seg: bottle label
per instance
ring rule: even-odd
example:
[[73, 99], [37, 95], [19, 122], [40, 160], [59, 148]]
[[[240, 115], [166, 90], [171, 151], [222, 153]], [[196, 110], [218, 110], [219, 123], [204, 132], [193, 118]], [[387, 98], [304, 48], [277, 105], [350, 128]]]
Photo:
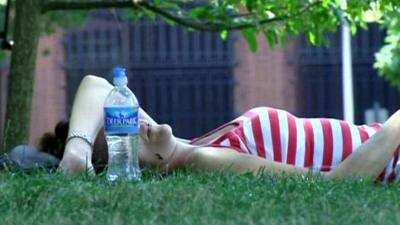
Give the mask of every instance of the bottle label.
[[105, 107], [104, 110], [105, 116], [104, 127], [106, 133], [128, 133], [130, 134], [139, 132], [138, 111], [139, 107]]

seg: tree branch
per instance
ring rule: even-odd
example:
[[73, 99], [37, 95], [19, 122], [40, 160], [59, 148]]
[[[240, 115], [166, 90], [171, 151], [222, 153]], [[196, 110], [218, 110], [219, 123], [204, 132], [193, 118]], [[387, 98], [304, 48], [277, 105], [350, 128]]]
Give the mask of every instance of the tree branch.
[[42, 12], [64, 10], [85, 10], [103, 8], [137, 8], [137, 5], [131, 0], [108, 1], [73, 1], [69, 0], [59, 1], [54, 1], [48, 0], [50, 1], [45, 1], [42, 5]]
[[[43, 3], [42, 8], [42, 12], [61, 10], [85, 10], [99, 8], [130, 8], [138, 10], [145, 9], [153, 12], [161, 16], [178, 24], [200, 31], [205, 31], [218, 32], [224, 30], [237, 30], [255, 27], [266, 24], [285, 20], [290, 18], [299, 16], [303, 14], [313, 7], [321, 3], [320, 1], [314, 2], [305, 6], [296, 13], [295, 14], [278, 16], [271, 18], [260, 19], [256, 24], [252, 22], [243, 22], [227, 24], [224, 22], [211, 22], [207, 21], [205, 22], [194, 20], [190, 17], [177, 15], [154, 5], [146, 1], [121, 0], [117, 1], [85, 1], [69, 0], [50, 1], [50, 0]], [[250, 14], [243, 16], [252, 16]]]
[[138, 3], [138, 7], [142, 7], [146, 9], [154, 12], [160, 15], [181, 25], [192, 28], [196, 30], [203, 31], [209, 31], [218, 32], [224, 30], [238, 30], [255, 27], [261, 25], [274, 22], [286, 20], [286, 19], [299, 16], [303, 14], [313, 7], [322, 3], [318, 1], [307, 5], [294, 14], [290, 15], [277, 16], [273, 18], [260, 19], [257, 24], [246, 22], [239, 23], [233, 24], [220, 23], [216, 22], [199, 22], [187, 17], [178, 16], [171, 13], [163, 10], [153, 5], [146, 2], [142, 2]]

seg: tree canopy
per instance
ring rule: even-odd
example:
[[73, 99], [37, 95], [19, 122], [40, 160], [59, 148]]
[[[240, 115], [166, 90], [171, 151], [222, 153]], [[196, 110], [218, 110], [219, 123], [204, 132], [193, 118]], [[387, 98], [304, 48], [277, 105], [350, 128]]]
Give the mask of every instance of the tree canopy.
[[[140, 18], [145, 15], [153, 19], [158, 15], [172, 24], [180, 24], [195, 30], [220, 32], [222, 37], [226, 37], [228, 30], [240, 30], [248, 42], [251, 50], [255, 51], [257, 47], [255, 40], [255, 34], [264, 34], [271, 47], [278, 43], [284, 44], [290, 38], [305, 33], [312, 44], [317, 45], [323, 43], [327, 32], [337, 30], [342, 21], [348, 22], [354, 34], [359, 26], [366, 28], [366, 22], [379, 22], [385, 19], [382, 15], [391, 12], [396, 12], [396, 0], [368, 0], [348, 1], [347, 6], [342, 5], [343, 0], [286, 0], [282, 1], [260, 0], [153, 0], [105, 0], [101, 1], [95, 0], [48, 0], [43, 2], [43, 11], [102, 8], [103, 7], [121, 7], [134, 9], [131, 13], [132, 18]], [[65, 18], [66, 13], [63, 11], [62, 22], [69, 22]], [[60, 22], [58, 20], [53, 17], [52, 21]]]
[[383, 76], [399, 89], [400, 87], [400, 7], [394, 7], [390, 8], [382, 13], [382, 18], [379, 22], [381, 23], [383, 28], [387, 29], [387, 34], [385, 38], [385, 42], [381, 49], [376, 54], [376, 61], [374, 67], [378, 69], [379, 75]]

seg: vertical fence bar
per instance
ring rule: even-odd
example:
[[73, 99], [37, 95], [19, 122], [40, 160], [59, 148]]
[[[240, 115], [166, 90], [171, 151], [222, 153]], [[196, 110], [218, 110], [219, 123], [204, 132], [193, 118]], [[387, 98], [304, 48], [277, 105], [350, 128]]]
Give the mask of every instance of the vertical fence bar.
[[180, 115], [179, 114], [178, 108], [177, 108], [179, 103], [178, 96], [178, 79], [175, 78], [170, 80], [171, 89], [171, 98], [170, 102], [171, 110], [171, 114], [175, 116], [171, 116], [170, 120], [172, 124], [175, 124], [175, 126], [178, 130], [178, 133], [181, 137], [182, 135], [179, 131], [180, 129], [182, 132], [181, 126], [179, 125], [181, 125], [180, 121], [178, 121], [176, 116]]
[[159, 20], [158, 23], [158, 32], [157, 36], [158, 44], [159, 47], [158, 52], [160, 60], [160, 63], [164, 63], [167, 61], [166, 58], [167, 53], [166, 48], [165, 40], [164, 38], [166, 34], [166, 32], [165, 31], [167, 26], [165, 26], [164, 22], [161, 21], [163, 20]]
[[133, 34], [133, 38], [131, 41], [133, 42], [133, 46], [131, 55], [134, 56], [131, 58], [131, 62], [134, 62], [135, 64], [141, 61], [141, 56], [140, 37], [140, 33], [139, 35], [140, 29], [140, 24], [141, 23], [137, 22], [132, 25]]
[[88, 49], [87, 54], [88, 63], [94, 65], [96, 61], [96, 56], [95, 45], [98, 43], [95, 43], [99, 40], [95, 38], [94, 33], [97, 31], [95, 29], [91, 30], [88, 30], [87, 33], [86, 37], [84, 41]]
[[156, 104], [158, 104], [158, 99], [157, 99], [155, 94], [157, 86], [156, 85], [157, 79], [158, 79], [156, 75], [154, 74], [157, 72], [153, 71], [148, 71], [144, 74], [146, 74], [146, 86], [145, 84], [146, 90], [146, 96], [148, 100], [148, 110], [152, 112], [158, 113], [156, 110]]
[[[194, 108], [200, 110], [194, 110], [194, 114], [193, 112], [195, 118], [201, 118], [202, 114], [200, 109], [204, 109], [204, 105], [202, 105], [201, 97], [202, 93], [201, 94], [202, 90], [201, 85], [202, 79], [197, 77], [197, 78], [196, 82], [193, 83], [194, 95], [194, 100], [193, 98], [194, 104]], [[201, 130], [200, 125], [203, 124], [199, 121], [202, 121], [198, 119], [193, 122], [195, 129], [196, 133], [197, 133]]]
[[145, 24], [145, 36], [142, 36], [144, 40], [143, 39], [143, 43], [145, 43], [145, 51], [147, 54], [146, 63], [156, 62], [155, 61], [156, 58], [154, 52], [154, 47], [155, 47], [153, 43], [154, 34], [153, 29], [155, 25], [149, 21], [148, 20]]
[[202, 50], [200, 47], [200, 37], [201, 33], [198, 32], [194, 32], [193, 35], [193, 54], [194, 58], [193, 59], [194, 61], [198, 61], [201, 60]]
[[142, 58], [141, 56], [142, 63], [148, 63], [148, 57], [149, 53], [147, 43], [147, 22], [143, 21], [142, 20], [140, 24], [141, 26], [140, 31], [139, 36], [140, 34], [140, 42], [141, 52]]
[[[122, 52], [121, 55], [122, 57], [121, 62], [123, 66], [127, 68], [131, 68], [130, 53], [131, 46], [129, 45], [131, 44], [130, 39], [130, 35], [129, 24], [125, 23], [121, 25], [122, 29], [119, 34], [120, 36], [119, 41], [120, 39], [119, 48]], [[134, 76], [136, 75], [134, 74], [130, 74]]]
[[202, 128], [204, 129], [208, 129], [212, 126], [210, 126], [212, 123], [212, 118], [216, 115], [214, 99], [216, 98], [214, 91], [215, 89], [215, 82], [216, 82], [218, 78], [219, 77], [212, 73], [207, 73], [209, 74], [205, 74], [204, 82], [204, 86], [208, 87], [208, 91], [206, 91], [205, 96], [205, 100], [206, 104], [205, 107], [205, 111], [209, 112], [211, 112], [205, 115], [204, 115], [206, 123], [203, 124], [206, 125]]
[[99, 61], [100, 62], [103, 64], [108, 62], [108, 60], [107, 58], [109, 54], [113, 54], [111, 50], [111, 46], [109, 44], [104, 41], [107, 40], [107, 33], [106, 35], [107, 29], [103, 28], [99, 28], [98, 31], [98, 37], [97, 35], [98, 40], [101, 40], [98, 47]]
[[170, 37], [171, 44], [171, 58], [174, 63], [178, 62], [178, 45], [177, 40], [178, 42], [177, 28], [178, 27], [174, 26], [170, 28], [171, 30], [171, 34], [170, 32], [171, 38]]
[[[193, 118], [191, 117], [190, 108], [190, 100], [192, 97], [190, 92], [191, 84], [189, 83], [189, 79], [186, 77], [185, 79], [181, 79], [181, 81], [182, 91], [180, 100], [182, 103], [181, 111], [182, 109], [184, 113], [183, 115], [182, 115], [185, 122], [183, 124], [185, 133], [190, 133], [191, 127], [191, 123], [190, 125], [189, 121], [193, 121]], [[188, 76], [188, 74], [185, 75]]]
[[189, 61], [190, 57], [189, 38], [190, 37], [188, 31], [186, 29], [182, 29], [182, 47], [181, 51], [182, 57], [182, 61], [183, 63], [187, 63]]
[[216, 83], [215, 81], [216, 89], [215, 87], [216, 92], [215, 96], [216, 96], [215, 106], [217, 110], [215, 110], [217, 114], [215, 119], [219, 122], [217, 123], [222, 123], [224, 120], [225, 109], [224, 108], [225, 104], [224, 103], [224, 90], [227, 88], [228, 84], [222, 81], [227, 80], [228, 80], [223, 71], [220, 72], [224, 75], [222, 75], [222, 79], [220, 78]]
[[204, 59], [208, 61], [209, 62], [214, 62], [214, 60], [212, 60], [212, 54], [215, 50], [212, 47], [212, 33], [208, 32], [206, 32], [202, 34], [204, 37], [204, 41], [203, 55]]
[[170, 116], [169, 112], [172, 111], [172, 107], [169, 101], [170, 99], [170, 82], [167, 76], [163, 75], [162, 80], [163, 78], [163, 83], [160, 83], [161, 88], [162, 87], [160, 91], [160, 95], [162, 96], [162, 100], [161, 103], [163, 111], [163, 116], [164, 114], [163, 121], [165, 122], [169, 121]]
[[177, 39], [177, 58], [178, 62], [176, 63], [180, 63], [183, 62], [184, 58], [183, 56], [184, 46], [182, 40], [183, 42], [183, 36], [185, 27], [179, 26], [175, 29], [177, 30], [177, 35], [176, 33]]
[[84, 32], [80, 33], [77, 32], [75, 33], [76, 37], [76, 47], [77, 45], [76, 52], [76, 57], [78, 61], [77, 64], [79, 69], [83, 67], [85, 58], [84, 55], [84, 51], [85, 45], [83, 41], [83, 36]]
[[102, 56], [102, 52], [100, 48], [100, 47], [102, 44], [102, 39], [100, 37], [101, 29], [95, 29], [97, 30], [93, 31], [93, 37], [96, 42], [94, 45], [94, 61], [97, 63], [103, 63], [106, 61], [103, 61]]
[[215, 35], [213, 38], [213, 42], [215, 46], [214, 48], [213, 46], [213, 59], [217, 60], [219, 61], [223, 59], [223, 43], [220, 42], [224, 41], [219, 37], [215, 37]]

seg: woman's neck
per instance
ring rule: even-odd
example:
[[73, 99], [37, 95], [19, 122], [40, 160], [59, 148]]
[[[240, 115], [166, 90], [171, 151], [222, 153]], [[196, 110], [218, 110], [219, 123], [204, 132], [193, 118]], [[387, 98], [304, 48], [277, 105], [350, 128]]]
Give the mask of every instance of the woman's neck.
[[176, 141], [176, 144], [173, 152], [170, 159], [166, 165], [166, 171], [171, 170], [182, 169], [185, 167], [185, 163], [188, 157], [194, 150], [198, 148], [198, 146], [196, 146], [179, 141]]

